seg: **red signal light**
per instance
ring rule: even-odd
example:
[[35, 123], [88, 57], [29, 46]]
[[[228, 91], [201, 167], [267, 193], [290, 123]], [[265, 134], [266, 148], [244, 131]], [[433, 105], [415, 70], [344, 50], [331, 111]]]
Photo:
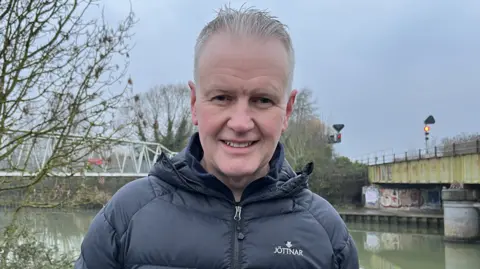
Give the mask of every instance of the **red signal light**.
[[342, 135], [340, 134], [342, 133], [338, 133], [337, 136], [337, 140], [341, 140]]

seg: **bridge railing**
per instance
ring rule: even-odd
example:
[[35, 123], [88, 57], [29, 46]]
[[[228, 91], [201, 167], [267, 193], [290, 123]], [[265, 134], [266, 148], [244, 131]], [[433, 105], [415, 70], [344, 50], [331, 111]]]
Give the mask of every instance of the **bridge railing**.
[[[41, 171], [47, 169], [49, 175], [58, 176], [142, 176], [147, 174], [153, 165], [157, 156], [163, 152], [169, 155], [176, 154], [160, 144], [148, 142], [123, 140], [124, 139], [96, 137], [48, 135], [28, 136], [19, 142], [22, 132], [10, 132], [2, 135], [0, 147], [0, 163], [0, 176], [35, 176]], [[65, 145], [59, 149], [58, 145]], [[61, 151], [65, 151], [64, 155]]]
[[385, 152], [385, 151], [368, 154], [358, 158], [352, 158], [351, 161], [369, 165], [377, 165], [398, 162], [413, 161], [425, 159], [464, 155], [469, 154], [480, 154], [480, 139], [463, 142], [432, 146], [434, 147], [416, 149], [403, 152]]

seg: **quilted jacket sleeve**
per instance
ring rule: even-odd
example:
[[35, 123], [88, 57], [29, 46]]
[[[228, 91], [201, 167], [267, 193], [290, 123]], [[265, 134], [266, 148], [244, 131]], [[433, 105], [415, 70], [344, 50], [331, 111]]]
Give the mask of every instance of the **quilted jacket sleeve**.
[[145, 205], [155, 198], [156, 194], [151, 185], [149, 177], [134, 180], [126, 184], [115, 193], [112, 198], [99, 212], [95, 217], [90, 225], [89, 229], [84, 238], [81, 247], [81, 253], [74, 266], [74, 269], [118, 269], [122, 268], [124, 262], [122, 237], [125, 233], [132, 216]]
[[85, 236], [81, 246], [81, 253], [74, 266], [74, 269], [116, 269], [120, 268], [120, 264], [118, 263], [116, 258], [119, 250], [117, 236], [116, 232], [105, 216], [104, 209], [102, 209], [94, 218], [86, 235]]
[[325, 230], [328, 235], [334, 251], [335, 261], [335, 269], [360, 269], [359, 262], [358, 251], [354, 241], [348, 230], [347, 226], [333, 206], [323, 198], [316, 194], [312, 194], [313, 198], [310, 207], [310, 211]]
[[337, 258], [337, 261], [339, 261], [339, 269], [358, 269], [360, 268], [359, 263], [358, 252], [355, 243], [350, 235], [349, 236], [344, 248], [336, 254]]

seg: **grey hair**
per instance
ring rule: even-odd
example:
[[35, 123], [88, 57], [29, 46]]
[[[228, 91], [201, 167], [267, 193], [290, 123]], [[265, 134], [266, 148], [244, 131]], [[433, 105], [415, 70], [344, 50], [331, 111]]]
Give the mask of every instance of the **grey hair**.
[[194, 60], [194, 76], [197, 81], [198, 63], [200, 55], [205, 44], [211, 36], [219, 32], [224, 31], [236, 35], [251, 35], [268, 38], [272, 37], [277, 39], [283, 43], [287, 52], [289, 64], [288, 63], [286, 93], [290, 93], [292, 89], [294, 68], [295, 66], [295, 55], [291, 38], [287, 30], [287, 26], [279, 21], [275, 16], [270, 15], [268, 11], [263, 11], [253, 8], [244, 8], [243, 6], [239, 9], [234, 9], [228, 6], [219, 9], [216, 18], [209, 22], [201, 31], [196, 41]]

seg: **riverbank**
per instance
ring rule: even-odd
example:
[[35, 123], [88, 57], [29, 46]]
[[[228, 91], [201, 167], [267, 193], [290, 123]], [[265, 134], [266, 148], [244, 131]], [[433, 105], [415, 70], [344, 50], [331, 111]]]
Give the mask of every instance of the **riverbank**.
[[[89, 210], [99, 210], [105, 206], [101, 203], [86, 203], [84, 204], [71, 205], [55, 204], [43, 204], [25, 205], [22, 207], [26, 208], [37, 209], [42, 211], [45, 210], [52, 211], [50, 210], [66, 211]], [[19, 203], [0, 203], [0, 210], [14, 210], [21, 206]]]
[[[27, 203], [36, 207], [51, 207], [71, 209], [81, 208], [86, 209], [97, 209], [102, 208], [121, 187], [135, 178], [123, 177], [119, 178], [111, 177], [71, 177], [67, 178], [61, 177], [46, 177], [32, 188], [21, 188], [13, 190], [3, 191], [0, 194], [0, 207], [15, 208], [22, 204]], [[6, 186], [13, 187], [19, 185], [24, 186], [32, 183], [30, 178], [21, 177], [15, 178], [0, 177], [0, 181], [3, 181]]]
[[429, 227], [441, 228], [444, 224], [444, 218], [443, 211], [439, 210], [415, 210], [409, 211], [405, 210], [377, 209], [358, 208], [354, 209], [338, 209], [339, 214], [345, 222], [377, 223], [381, 223], [401, 225], [425, 225]]

